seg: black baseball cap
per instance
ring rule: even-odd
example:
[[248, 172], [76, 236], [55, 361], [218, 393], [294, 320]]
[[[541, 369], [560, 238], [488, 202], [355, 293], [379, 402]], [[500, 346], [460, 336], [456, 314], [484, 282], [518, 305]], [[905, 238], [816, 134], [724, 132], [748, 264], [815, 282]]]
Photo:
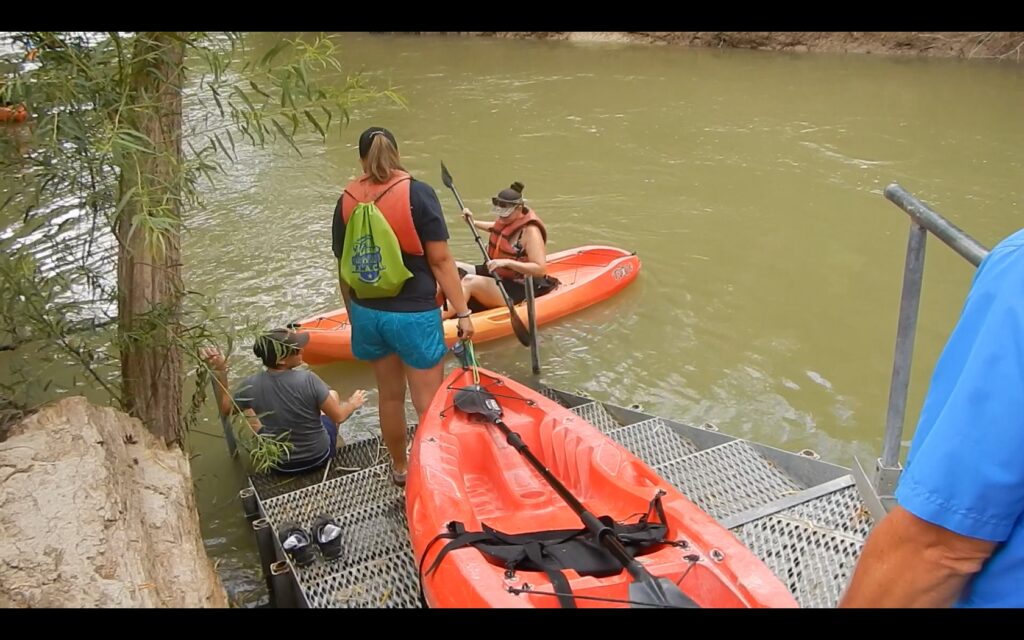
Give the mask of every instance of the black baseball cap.
[[373, 139], [377, 135], [384, 135], [392, 144], [397, 151], [398, 145], [393, 134], [388, 130], [382, 127], [368, 127], [360, 136], [358, 145], [359, 149], [359, 155], [361, 159], [366, 157], [370, 149]]
[[291, 355], [301, 349], [308, 343], [310, 336], [307, 332], [296, 332], [286, 328], [276, 328], [258, 337], [253, 346], [253, 353], [261, 359], [266, 366], [271, 367], [276, 366], [280, 360]]
[[523, 183], [516, 182], [508, 188], [501, 191], [494, 197], [492, 197], [492, 213], [500, 217], [505, 217], [512, 213], [515, 207], [526, 204], [526, 200], [522, 197]]

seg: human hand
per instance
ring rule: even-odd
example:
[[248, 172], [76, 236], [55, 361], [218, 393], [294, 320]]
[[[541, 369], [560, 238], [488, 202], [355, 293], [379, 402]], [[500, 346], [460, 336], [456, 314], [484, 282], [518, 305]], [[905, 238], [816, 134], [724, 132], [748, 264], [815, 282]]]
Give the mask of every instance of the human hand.
[[347, 400], [348, 403], [352, 404], [355, 409], [357, 409], [365, 403], [367, 395], [366, 391], [361, 389], [355, 391]]
[[204, 360], [216, 371], [226, 371], [226, 359], [217, 347], [201, 347], [199, 353], [200, 357]]
[[465, 341], [471, 339], [474, 334], [475, 330], [470, 316], [458, 318], [458, 336]]
[[511, 260], [507, 259], [496, 259], [487, 261], [486, 266], [487, 270], [492, 272], [500, 268], [507, 268]]

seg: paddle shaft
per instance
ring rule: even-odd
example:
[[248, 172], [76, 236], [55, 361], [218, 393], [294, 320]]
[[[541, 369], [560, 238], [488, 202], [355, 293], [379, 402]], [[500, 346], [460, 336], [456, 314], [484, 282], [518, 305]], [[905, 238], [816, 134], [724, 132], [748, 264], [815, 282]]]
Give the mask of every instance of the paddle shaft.
[[614, 534], [612, 530], [589, 511], [584, 506], [547, 468], [530, 450], [519, 434], [511, 430], [499, 417], [492, 421], [506, 437], [508, 443], [533, 466], [576, 513], [584, 524], [626, 569], [638, 581], [654, 580], [654, 578], [636, 559], [632, 557]]
[[[486, 262], [490, 259], [482, 242], [482, 240], [474, 224], [467, 219], [466, 222], [473, 234], [475, 240]], [[450, 187], [456, 199], [457, 203], [460, 208], [460, 211], [465, 209], [464, 204], [454, 184]], [[497, 280], [503, 296], [505, 297], [506, 301], [510, 300], [499, 279], [491, 271], [491, 275]]]
[[[485, 263], [490, 260], [481, 238], [474, 224], [467, 219], [466, 222], [473, 234], [475, 240], [483, 256]], [[506, 291], [500, 278], [492, 271], [488, 270], [491, 276], [495, 279], [504, 300], [511, 310], [514, 305], [509, 295]], [[455, 196], [461, 211], [465, 209], [463, 202], [453, 183], [450, 188]]]
[[[529, 346], [533, 338], [528, 330], [522, 322], [515, 310], [515, 306], [505, 288], [500, 277], [495, 273], [488, 269], [489, 274], [494, 278], [500, 293], [510, 313], [510, 321], [517, 339], [525, 346]], [[442, 182], [451, 189], [456, 199], [460, 212], [466, 208], [456, 188], [449, 172], [442, 162]], [[481, 238], [475, 226], [470, 220], [465, 219], [483, 256], [485, 264], [490, 260]]]

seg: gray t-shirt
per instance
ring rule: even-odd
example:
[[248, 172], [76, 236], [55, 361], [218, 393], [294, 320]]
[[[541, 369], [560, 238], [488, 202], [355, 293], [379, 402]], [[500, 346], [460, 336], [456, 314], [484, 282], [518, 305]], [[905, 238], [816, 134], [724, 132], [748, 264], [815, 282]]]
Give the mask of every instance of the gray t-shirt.
[[315, 461], [323, 458], [329, 447], [329, 437], [321, 421], [320, 405], [328, 398], [329, 386], [309, 370], [291, 369], [282, 371], [266, 370], [246, 378], [237, 388], [234, 394], [235, 401], [240, 408], [253, 410], [259, 418], [262, 427], [259, 433], [276, 436], [290, 431], [287, 441], [293, 444], [288, 460], [292, 462]]

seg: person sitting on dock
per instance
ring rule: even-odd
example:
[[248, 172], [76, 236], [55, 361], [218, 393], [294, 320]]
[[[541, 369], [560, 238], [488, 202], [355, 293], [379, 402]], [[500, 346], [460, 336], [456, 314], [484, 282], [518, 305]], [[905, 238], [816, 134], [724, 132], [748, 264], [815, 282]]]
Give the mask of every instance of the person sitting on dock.
[[[258, 337], [253, 347], [254, 354], [261, 359], [266, 369], [245, 379], [233, 394], [233, 400], [225, 393], [218, 394], [220, 415], [225, 416], [240, 412], [245, 414], [252, 429], [260, 435], [280, 436], [285, 433], [291, 446], [286, 459], [278, 463], [273, 469], [286, 473], [296, 473], [311, 470], [326, 463], [343, 444], [343, 439], [338, 437], [338, 426], [366, 401], [365, 390], [356, 390], [346, 401], [341, 402], [338, 394], [312, 371], [296, 368], [303, 364], [302, 349], [308, 341], [310, 335], [279, 328]], [[223, 390], [229, 389], [226, 360], [217, 348], [203, 348], [200, 354], [212, 367]]]
[[1024, 607], [1024, 419], [1024, 228], [1000, 242], [979, 265], [959, 319], [936, 364], [901, 478], [895, 492], [897, 503], [877, 524], [868, 538], [840, 607]]
[[[559, 280], [546, 275], [546, 248], [547, 234], [545, 226], [534, 210], [529, 208], [522, 194], [525, 185], [515, 181], [510, 187], [499, 192], [492, 200], [492, 212], [498, 217], [492, 222], [481, 222], [474, 220], [472, 211], [466, 207], [462, 213], [467, 221], [478, 229], [489, 232], [487, 248], [488, 261], [483, 266], [457, 262], [457, 266], [464, 275], [462, 285], [467, 301], [472, 299], [478, 308], [488, 309], [504, 306], [504, 301], [491, 271], [500, 278], [513, 303], [517, 304], [526, 299], [525, 276], [534, 276], [534, 295], [541, 296], [554, 289]], [[450, 309], [444, 317], [452, 317], [455, 313]]]

